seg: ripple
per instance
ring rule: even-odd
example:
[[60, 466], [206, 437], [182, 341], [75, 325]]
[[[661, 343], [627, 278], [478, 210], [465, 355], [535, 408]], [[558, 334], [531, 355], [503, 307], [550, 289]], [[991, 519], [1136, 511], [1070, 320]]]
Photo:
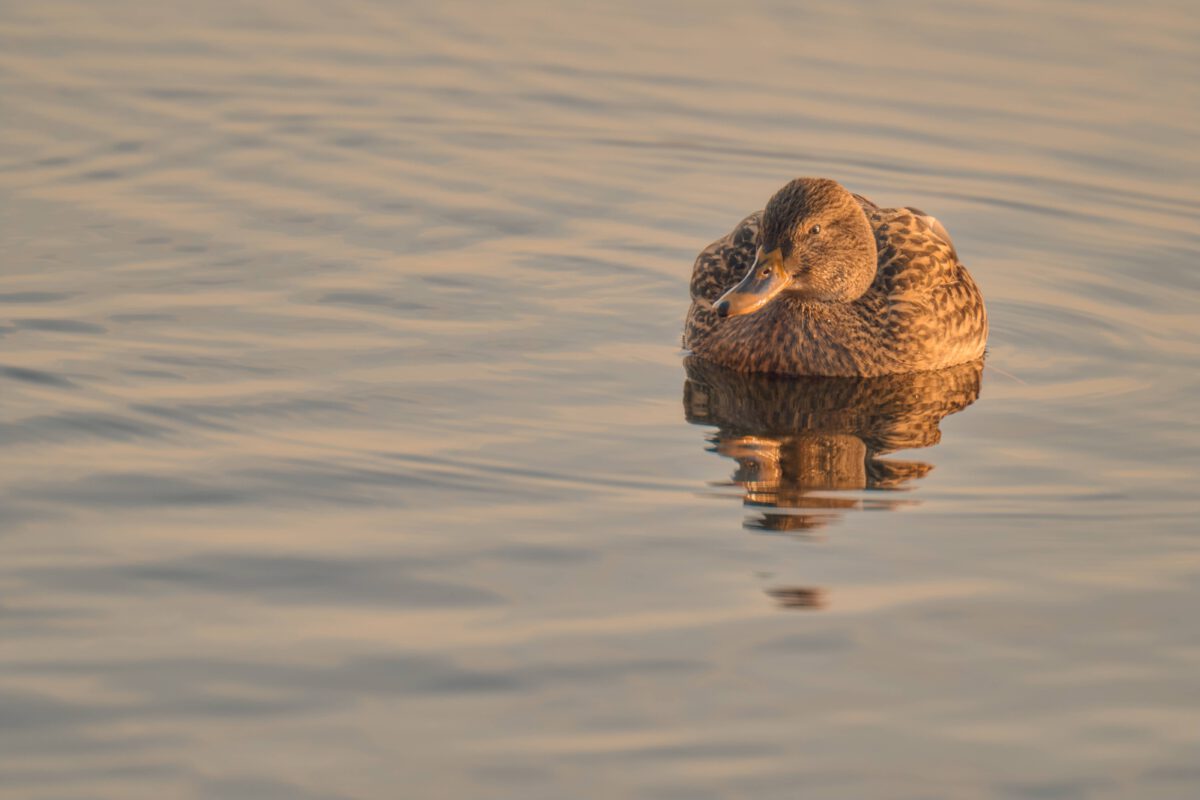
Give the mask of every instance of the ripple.
[[[1177, 3], [953, 4], [504, 4], [135, 3], [46, 0], [0, 11], [5, 136], [0, 137], [0, 217], [5, 235], [0, 495], [0, 629], [14, 644], [0, 660], [0, 767], [12, 796], [333, 798], [391, 796], [636, 797], [860, 797], [1102, 794], [1135, 780], [1142, 796], [1193, 796], [1197, 681], [1196, 396], [1200, 396], [1194, 112], [1197, 18]], [[984, 377], [956, 390], [717, 380], [681, 399], [679, 334], [692, 258], [792, 175], [828, 175], [881, 203], [927, 208], [945, 223], [987, 299], [993, 329]]]
[[52, 386], [62, 388], [71, 388], [75, 386], [73, 382], [63, 376], [40, 370], [21, 367], [0, 366], [0, 377], [45, 386]]
[[0, 303], [28, 304], [49, 303], [69, 299], [78, 293], [69, 292], [25, 291], [21, 292], [0, 293]]
[[27, 318], [12, 320], [17, 329], [64, 333], [101, 334], [106, 332], [106, 328], [100, 325], [75, 320], [42, 318]]

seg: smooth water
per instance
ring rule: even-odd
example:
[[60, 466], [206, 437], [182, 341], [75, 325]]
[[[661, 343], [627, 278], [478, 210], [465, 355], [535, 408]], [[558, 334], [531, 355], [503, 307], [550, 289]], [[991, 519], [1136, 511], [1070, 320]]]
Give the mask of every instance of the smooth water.
[[[1200, 16], [1192, 2], [762, 3], [8, 2], [0, 10], [0, 795], [6, 798], [868, 798], [1193, 798], [1200, 794], [1200, 427], [1200, 268]], [[885, 205], [917, 205], [944, 221], [987, 299], [993, 328], [985, 370], [878, 383], [744, 380], [686, 361], [678, 345], [693, 257], [794, 175], [827, 175]]]

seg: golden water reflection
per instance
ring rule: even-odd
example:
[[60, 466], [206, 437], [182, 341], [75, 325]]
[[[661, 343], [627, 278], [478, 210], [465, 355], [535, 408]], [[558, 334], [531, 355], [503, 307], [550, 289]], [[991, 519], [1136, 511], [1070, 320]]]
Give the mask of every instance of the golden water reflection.
[[687, 421], [718, 428], [709, 438], [712, 451], [738, 462], [730, 481], [716, 485], [739, 488], [743, 503], [757, 511], [743, 523], [749, 529], [807, 533], [825, 527], [850, 509], [893, 509], [916, 501], [907, 498], [839, 496], [838, 491], [902, 490], [931, 471], [932, 465], [920, 460], [882, 458], [897, 450], [925, 448], [940, 442], [940, 420], [974, 403], [980, 391], [982, 362], [973, 362], [941, 371], [867, 378], [779, 377], [738, 373], [694, 357], [687, 358], [683, 400]]

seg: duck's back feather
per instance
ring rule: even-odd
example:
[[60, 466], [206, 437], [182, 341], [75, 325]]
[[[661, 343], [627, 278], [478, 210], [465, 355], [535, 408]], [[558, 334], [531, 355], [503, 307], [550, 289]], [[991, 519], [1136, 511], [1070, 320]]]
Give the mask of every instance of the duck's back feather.
[[753, 264], [759, 240], [762, 211], [749, 215], [728, 234], [707, 247], [700, 253], [695, 262], [690, 289], [691, 297], [694, 302], [710, 308], [713, 302], [742, 278]]

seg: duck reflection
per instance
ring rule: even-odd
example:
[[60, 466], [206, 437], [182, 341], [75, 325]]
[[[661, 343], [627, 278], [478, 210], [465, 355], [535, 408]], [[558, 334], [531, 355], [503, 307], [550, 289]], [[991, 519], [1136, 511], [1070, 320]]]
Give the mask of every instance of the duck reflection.
[[720, 485], [740, 488], [744, 504], [759, 510], [743, 524], [750, 529], [806, 533], [824, 527], [849, 509], [891, 509], [914, 501], [876, 497], [864, 499], [828, 494], [848, 490], [896, 490], [926, 475], [933, 467], [923, 461], [880, 458], [896, 450], [926, 448], [940, 441], [939, 421], [975, 402], [980, 390], [982, 366], [981, 360], [939, 371], [865, 378], [779, 377], [739, 373], [695, 357], [685, 359], [684, 409], [688, 422], [718, 428], [709, 438], [713, 451], [738, 462], [731, 481]]

